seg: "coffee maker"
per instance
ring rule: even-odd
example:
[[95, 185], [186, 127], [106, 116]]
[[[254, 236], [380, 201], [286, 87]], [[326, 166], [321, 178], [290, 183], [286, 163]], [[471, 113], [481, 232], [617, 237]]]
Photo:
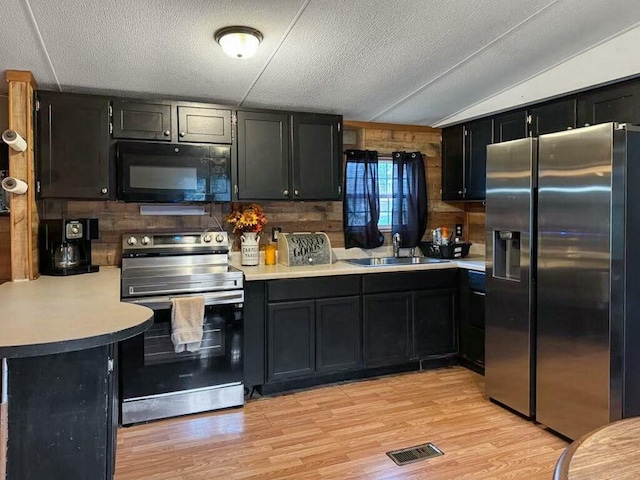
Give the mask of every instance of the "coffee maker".
[[91, 265], [91, 240], [98, 239], [98, 219], [58, 219], [54, 220], [41, 220], [39, 232], [40, 268], [42, 275], [66, 276], [85, 273], [98, 272], [99, 266]]

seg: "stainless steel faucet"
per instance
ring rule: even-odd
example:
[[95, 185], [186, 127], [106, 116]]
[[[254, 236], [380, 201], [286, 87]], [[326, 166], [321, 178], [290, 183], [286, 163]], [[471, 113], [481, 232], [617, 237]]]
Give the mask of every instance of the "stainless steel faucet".
[[400, 233], [395, 233], [392, 238], [393, 249], [393, 253], [394, 257], [399, 257], [399, 253], [401, 241], [401, 237]]

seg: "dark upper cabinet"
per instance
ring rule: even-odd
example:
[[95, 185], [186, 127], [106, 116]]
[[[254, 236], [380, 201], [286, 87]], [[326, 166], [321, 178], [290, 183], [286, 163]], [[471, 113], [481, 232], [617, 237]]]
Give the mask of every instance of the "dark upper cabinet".
[[171, 127], [171, 117], [172, 105], [163, 103], [154, 103], [121, 99], [117, 99], [113, 101], [113, 138], [118, 139], [149, 140], [172, 142]]
[[442, 155], [442, 199], [446, 201], [459, 200], [484, 200], [486, 187], [486, 146], [493, 142], [493, 118], [488, 118], [466, 124], [449, 127], [443, 130], [442, 135], [443, 148]]
[[213, 108], [209, 107], [201, 107], [183, 106], [179, 105], [177, 108], [178, 126], [178, 142], [206, 143], [226, 143], [228, 144], [232, 142], [231, 126], [231, 110]]
[[342, 118], [338, 116], [313, 114], [293, 114], [292, 119], [292, 186], [293, 199], [302, 200], [340, 200], [342, 178], [342, 141], [341, 124]]
[[45, 198], [109, 199], [111, 193], [109, 144], [110, 140], [109, 128], [109, 99], [95, 96], [68, 94], [53, 92], [39, 91], [37, 95], [39, 106], [36, 113], [37, 137], [37, 173], [40, 184], [40, 197]]
[[576, 127], [576, 99], [566, 99], [540, 106], [534, 107], [529, 110], [529, 114], [531, 119], [530, 128], [530, 136], [536, 137], [541, 135], [565, 130]]
[[361, 327], [360, 300], [358, 296], [350, 297], [316, 300], [316, 364], [318, 373], [328, 373], [338, 371], [354, 369], [361, 366]]
[[519, 110], [521, 111], [512, 112], [496, 116], [493, 120], [493, 127], [494, 131], [493, 136], [493, 142], [496, 143], [519, 139], [527, 137], [528, 133], [527, 122], [527, 114], [526, 110]]
[[462, 124], [442, 129], [442, 200], [464, 200], [464, 130]]
[[591, 92], [587, 92], [578, 96], [577, 107], [577, 122], [578, 126], [582, 126], [614, 121], [622, 123], [640, 124], [640, 80], [633, 80], [633, 81], [601, 88]]
[[363, 308], [364, 362], [366, 367], [377, 367], [405, 363], [411, 358], [411, 292], [365, 295], [363, 296]]
[[312, 299], [307, 301], [286, 302], [268, 305], [268, 322], [267, 326], [268, 346], [267, 377], [268, 381], [282, 380], [313, 375], [315, 371], [315, 303]]
[[465, 125], [465, 185], [464, 196], [465, 200], [484, 200], [486, 195], [486, 147], [493, 142], [493, 123], [491, 118], [476, 121]]
[[237, 115], [238, 144], [237, 167], [237, 200], [339, 200], [341, 193], [342, 157], [342, 140], [341, 125], [342, 117], [333, 115], [307, 114], [280, 112], [261, 112], [239, 111]]
[[290, 156], [289, 151], [289, 114], [280, 112], [274, 113], [239, 111], [237, 115], [238, 138], [237, 173], [237, 194], [239, 200], [277, 200], [290, 198], [289, 181]]

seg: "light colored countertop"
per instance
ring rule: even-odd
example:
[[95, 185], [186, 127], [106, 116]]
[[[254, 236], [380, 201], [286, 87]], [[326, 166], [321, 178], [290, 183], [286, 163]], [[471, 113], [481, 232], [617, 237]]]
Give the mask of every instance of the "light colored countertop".
[[119, 341], [142, 332], [152, 324], [153, 311], [146, 307], [120, 302], [119, 295], [120, 270], [116, 268], [103, 268], [100, 272], [63, 277], [43, 276], [34, 281], [6, 283], [0, 286], [0, 358], [8, 358], [43, 355], [91, 348]]
[[484, 256], [470, 256], [462, 260], [452, 260], [447, 262], [418, 265], [400, 265], [378, 266], [371, 267], [354, 265], [343, 260], [339, 260], [329, 265], [323, 265], [288, 267], [281, 264], [270, 266], [264, 265], [264, 259], [260, 258], [260, 264], [256, 266], [241, 266], [238, 256], [232, 256], [231, 265], [244, 272], [246, 281], [312, 277], [361, 274], [369, 274], [424, 270], [431, 270], [459, 268], [482, 271], [486, 270]]

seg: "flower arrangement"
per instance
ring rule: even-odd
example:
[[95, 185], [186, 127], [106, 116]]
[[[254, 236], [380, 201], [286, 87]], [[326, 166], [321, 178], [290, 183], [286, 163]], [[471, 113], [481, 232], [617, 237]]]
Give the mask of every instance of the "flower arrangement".
[[237, 234], [239, 233], [248, 232], [259, 233], [263, 231], [264, 226], [267, 222], [267, 219], [261, 206], [257, 204], [253, 203], [248, 205], [233, 205], [231, 212], [227, 215], [226, 220], [227, 223], [233, 226], [233, 232]]

